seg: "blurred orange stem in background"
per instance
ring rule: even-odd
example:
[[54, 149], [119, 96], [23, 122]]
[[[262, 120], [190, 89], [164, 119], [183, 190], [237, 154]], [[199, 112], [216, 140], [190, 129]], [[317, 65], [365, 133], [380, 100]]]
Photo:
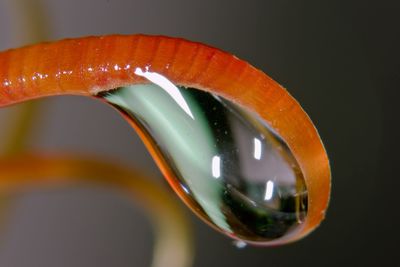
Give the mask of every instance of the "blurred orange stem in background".
[[3, 177], [8, 179], [0, 179], [0, 193], [6, 195], [17, 191], [22, 188], [44, 186], [66, 186], [84, 184], [104, 185], [108, 188], [114, 188], [129, 195], [134, 200], [144, 207], [154, 225], [156, 240], [153, 255], [153, 267], [169, 266], [174, 267], [191, 266], [193, 252], [190, 228], [180, 206], [163, 188], [144, 175], [139, 173], [135, 170], [90, 157], [84, 157], [53, 155], [28, 154], [0, 159], [0, 168]]

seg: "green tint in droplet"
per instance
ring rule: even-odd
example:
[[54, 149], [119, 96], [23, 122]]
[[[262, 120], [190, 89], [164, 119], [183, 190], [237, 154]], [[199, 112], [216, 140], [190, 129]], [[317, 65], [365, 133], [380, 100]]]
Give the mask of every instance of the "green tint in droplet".
[[254, 114], [225, 99], [197, 89], [174, 86], [163, 87], [153, 84], [145, 84], [120, 88], [98, 95], [122, 112], [151, 138], [155, 150], [173, 174], [172, 184], [202, 218], [230, 236], [249, 242], [267, 242], [285, 236], [300, 226], [304, 220], [307, 212], [307, 193], [304, 180], [298, 164], [282, 139]]

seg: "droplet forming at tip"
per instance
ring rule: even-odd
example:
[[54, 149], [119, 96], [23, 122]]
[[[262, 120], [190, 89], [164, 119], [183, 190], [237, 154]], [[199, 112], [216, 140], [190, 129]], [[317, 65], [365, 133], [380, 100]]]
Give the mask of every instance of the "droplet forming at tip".
[[180, 87], [149, 72], [138, 70], [138, 74], [147, 78], [154, 83], [122, 87], [98, 95], [122, 112], [125, 116], [141, 133], [161, 169], [174, 189], [192, 209], [204, 220], [229, 236], [244, 240], [241, 242], [267, 243], [292, 233], [302, 225], [307, 214], [307, 191], [302, 173], [293, 155], [283, 140], [264, 122], [255, 114], [221, 97], [197, 89]]

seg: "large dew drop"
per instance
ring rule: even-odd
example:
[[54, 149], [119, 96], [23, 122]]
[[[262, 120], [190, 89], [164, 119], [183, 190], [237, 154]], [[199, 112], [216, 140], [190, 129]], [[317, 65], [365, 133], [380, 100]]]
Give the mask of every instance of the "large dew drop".
[[123, 87], [103, 93], [99, 95], [123, 113], [144, 135], [158, 163], [172, 186], [191, 208], [204, 220], [231, 237], [248, 242], [267, 242], [288, 235], [301, 226], [307, 214], [307, 192], [303, 176], [297, 163], [284, 141], [264, 122], [256, 115], [221, 97], [192, 88], [177, 87], [164, 78], [161, 82]]

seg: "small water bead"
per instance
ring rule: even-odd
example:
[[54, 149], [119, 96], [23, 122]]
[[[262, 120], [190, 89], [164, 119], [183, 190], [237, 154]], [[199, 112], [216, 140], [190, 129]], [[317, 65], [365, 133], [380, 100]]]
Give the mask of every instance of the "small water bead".
[[248, 244], [243, 241], [239, 240], [235, 240], [234, 242], [233, 240], [233, 244], [236, 248], [240, 249], [244, 249], [247, 245]]
[[152, 147], [153, 153], [173, 187], [200, 217], [226, 234], [243, 242], [266, 242], [288, 235], [301, 226], [307, 214], [307, 192], [303, 176], [298, 164], [283, 140], [263, 121], [255, 114], [221, 97], [196, 89], [176, 86], [165, 80], [161, 82], [149, 79], [152, 83], [119, 88], [98, 95], [119, 110], [144, 133]]

